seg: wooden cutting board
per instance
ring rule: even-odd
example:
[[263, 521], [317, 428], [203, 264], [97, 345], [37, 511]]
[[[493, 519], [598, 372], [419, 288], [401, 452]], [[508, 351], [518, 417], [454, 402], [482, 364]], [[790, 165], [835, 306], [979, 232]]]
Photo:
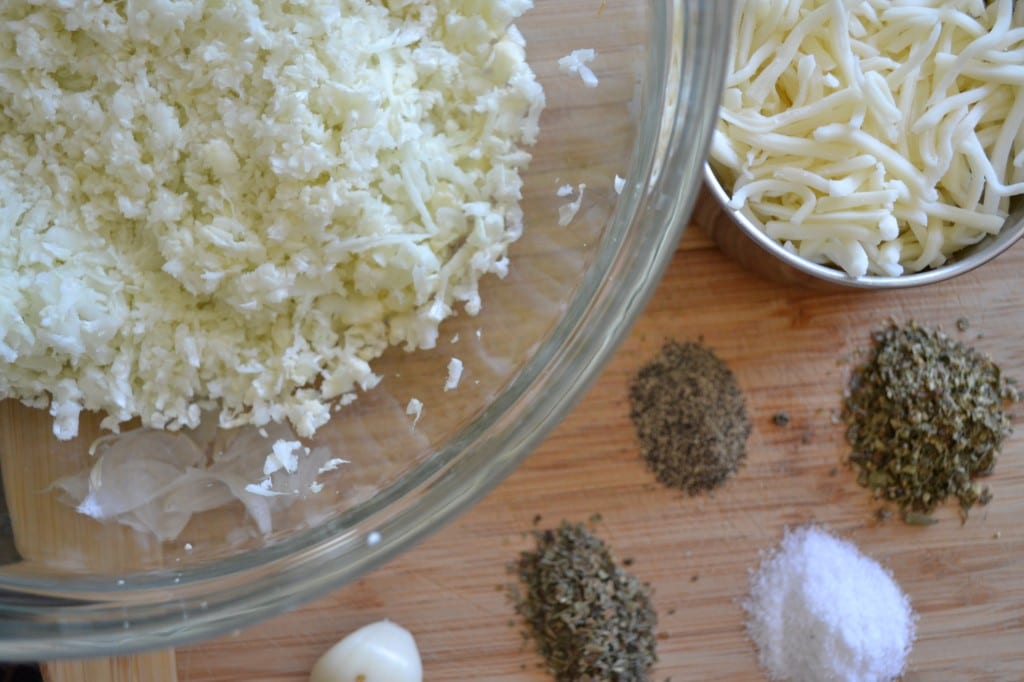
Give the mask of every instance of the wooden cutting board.
[[[844, 465], [843, 429], [835, 421], [849, 366], [843, 359], [869, 343], [869, 331], [891, 317], [939, 326], [991, 354], [1010, 374], [1024, 379], [1024, 242], [974, 273], [932, 288], [882, 294], [859, 292], [821, 294], [772, 283], [746, 273], [723, 257], [698, 229], [690, 227], [666, 275], [637, 325], [581, 402], [519, 470], [461, 518], [375, 573], [308, 606], [225, 638], [177, 651], [178, 678], [192, 682], [300, 682], [321, 653], [352, 629], [385, 617], [407, 626], [417, 637], [429, 682], [476, 680], [538, 682], [550, 679], [523, 638], [502, 586], [510, 581], [506, 564], [531, 544], [527, 534], [538, 514], [544, 527], [601, 514], [597, 530], [620, 557], [634, 558], [632, 570], [654, 587], [661, 637], [655, 680], [761, 680], [754, 648], [744, 635], [739, 604], [760, 551], [777, 544], [786, 525], [813, 521], [826, 524], [889, 567], [910, 597], [921, 619], [905, 682], [1024, 681], [1024, 406], [1015, 410], [1016, 429], [989, 481], [996, 497], [961, 526], [954, 503], [939, 510], [939, 524], [920, 528], [876, 520], [877, 504]], [[657, 486], [639, 458], [628, 413], [627, 386], [636, 369], [655, 354], [665, 338], [690, 339], [701, 337], [733, 368], [745, 393], [754, 426], [745, 467], [713, 496], [686, 497]], [[791, 417], [788, 427], [775, 426], [772, 416], [783, 410]], [[956, 331], [959, 317], [971, 322], [966, 333]]]

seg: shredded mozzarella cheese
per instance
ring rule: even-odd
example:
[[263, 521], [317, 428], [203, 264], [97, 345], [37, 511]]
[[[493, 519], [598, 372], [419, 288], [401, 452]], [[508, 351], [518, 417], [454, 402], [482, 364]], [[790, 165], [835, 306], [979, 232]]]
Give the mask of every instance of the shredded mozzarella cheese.
[[780, 5], [769, 0], [741, 0], [719, 124], [710, 153], [715, 171], [731, 193], [731, 206], [742, 210], [787, 249], [815, 262], [837, 264], [853, 277], [871, 275], [896, 276], [942, 265], [954, 253], [1002, 229], [1012, 196], [1024, 194], [1024, 4], [1007, 1], [958, 0], [944, 3], [901, 3], [888, 0], [797, 0]]
[[50, 409], [58, 438], [75, 437], [81, 410], [105, 411], [109, 430], [135, 417], [158, 430], [197, 426], [203, 409], [218, 408], [221, 427], [291, 421], [300, 436], [311, 436], [339, 406], [380, 381], [369, 365], [391, 344], [413, 349], [434, 347], [440, 322], [459, 304], [471, 315], [481, 308], [477, 285], [481, 275], [507, 273], [507, 247], [522, 233], [521, 172], [531, 157], [523, 148], [535, 142], [545, 95], [526, 62], [523, 37], [511, 23], [532, 5], [529, 0], [493, 0], [483, 13], [475, 0], [377, 2], [366, 0], [137, 2], [10, 0], [0, 4], [0, 292], [0, 395]]

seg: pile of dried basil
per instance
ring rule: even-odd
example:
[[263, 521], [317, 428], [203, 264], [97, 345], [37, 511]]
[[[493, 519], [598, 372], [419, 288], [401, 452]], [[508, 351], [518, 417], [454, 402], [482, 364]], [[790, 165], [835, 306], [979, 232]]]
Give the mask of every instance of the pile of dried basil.
[[648, 671], [656, 661], [656, 614], [651, 604], [649, 588], [619, 566], [605, 543], [582, 525], [564, 522], [556, 529], [535, 532], [536, 548], [521, 555], [515, 569], [526, 591], [516, 595], [516, 609], [525, 619], [538, 650], [558, 682], [637, 682], [648, 679]]
[[746, 443], [751, 430], [743, 395], [731, 370], [708, 348], [699, 342], [682, 343], [671, 341], [664, 345], [658, 356], [640, 369], [630, 388], [631, 415], [637, 434], [642, 455], [659, 482], [669, 487], [680, 489], [692, 495], [715, 488], [736, 471], [746, 454]]
[[873, 333], [873, 346], [864, 363], [853, 371], [844, 410], [847, 440], [853, 450], [849, 459], [858, 469], [858, 483], [873, 490], [877, 496], [896, 502], [908, 522], [927, 523], [933, 520], [927, 515], [949, 495], [958, 498], [964, 518], [973, 504], [986, 504], [990, 497], [989, 489], [980, 487], [973, 479], [991, 473], [1004, 440], [1013, 429], [1004, 407], [1007, 402], [1021, 399], [1019, 391], [990, 358], [937, 330], [910, 322], [901, 326], [893, 322]]

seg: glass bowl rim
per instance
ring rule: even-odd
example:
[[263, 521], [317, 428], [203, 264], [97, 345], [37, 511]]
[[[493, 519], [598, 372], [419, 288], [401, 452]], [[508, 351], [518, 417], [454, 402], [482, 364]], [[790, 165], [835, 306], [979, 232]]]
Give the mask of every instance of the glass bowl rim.
[[[347, 513], [278, 543], [204, 566], [127, 575], [124, 580], [84, 579], [70, 586], [30, 577], [0, 582], [0, 656], [4, 660], [42, 660], [121, 654], [180, 645], [217, 636], [297, 606], [359, 577], [425, 538], [471, 506], [511, 473], [575, 404], [612, 355], [645, 306], [672, 257], [692, 210], [718, 109], [705, 103], [719, 101], [727, 51], [720, 46], [730, 34], [733, 0], [692, 4], [676, 0], [671, 3], [649, 3], [651, 35], [662, 38], [662, 50], [648, 50], [644, 83], [649, 89], [626, 185], [610, 224], [622, 225], [601, 248], [562, 320], [507, 388], [452, 441], [363, 506], [354, 522]], [[469, 469], [453, 477], [455, 467]], [[373, 532], [380, 542], [367, 540]]]

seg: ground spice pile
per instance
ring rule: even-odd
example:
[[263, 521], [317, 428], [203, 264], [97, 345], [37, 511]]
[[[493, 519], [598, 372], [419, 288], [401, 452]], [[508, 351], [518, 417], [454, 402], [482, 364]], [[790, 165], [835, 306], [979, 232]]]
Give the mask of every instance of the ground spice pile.
[[991, 496], [987, 488], [981, 488], [973, 479], [991, 473], [1004, 440], [1013, 430], [1005, 405], [1021, 398], [1019, 391], [990, 358], [937, 330], [910, 322], [904, 325], [891, 324], [873, 333], [874, 345], [863, 364], [853, 371], [844, 410], [847, 440], [853, 451], [849, 459], [858, 469], [858, 483], [873, 490], [875, 495], [898, 503], [907, 522], [930, 522], [929, 513], [950, 495], [959, 500], [963, 516], [974, 504], [986, 504]]
[[637, 433], [642, 456], [659, 481], [667, 486], [680, 489], [692, 495], [715, 488], [736, 471], [746, 454], [746, 443], [751, 430], [742, 393], [731, 370], [703, 343], [670, 341], [664, 345], [658, 356], [640, 369], [630, 388], [631, 416]]
[[656, 661], [656, 614], [652, 606], [648, 587], [618, 565], [605, 543], [580, 524], [563, 523], [558, 529], [535, 532], [537, 550], [522, 553], [517, 564], [518, 575], [526, 591], [517, 596], [516, 610], [525, 618], [531, 636], [557, 682], [637, 682], [648, 679], [648, 670]]

